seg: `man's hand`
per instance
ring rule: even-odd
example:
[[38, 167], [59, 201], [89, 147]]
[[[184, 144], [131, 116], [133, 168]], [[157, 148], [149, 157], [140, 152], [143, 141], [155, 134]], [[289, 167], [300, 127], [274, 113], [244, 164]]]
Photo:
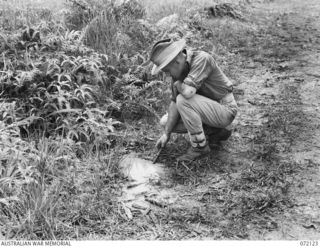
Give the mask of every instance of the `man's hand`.
[[184, 98], [188, 99], [194, 96], [195, 93], [196, 95], [196, 88], [193, 87], [185, 84], [180, 81], [176, 81], [174, 84], [174, 86], [177, 90]]
[[169, 135], [165, 134], [163, 134], [159, 139], [156, 144], [156, 147], [159, 149], [165, 147], [165, 146], [169, 140], [170, 139]]

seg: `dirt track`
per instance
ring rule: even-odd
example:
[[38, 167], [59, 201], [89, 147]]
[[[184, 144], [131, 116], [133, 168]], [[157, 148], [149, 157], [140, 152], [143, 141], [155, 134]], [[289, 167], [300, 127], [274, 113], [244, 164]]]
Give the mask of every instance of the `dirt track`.
[[[293, 174], [287, 173], [286, 178], [290, 185], [287, 192], [288, 200], [291, 200], [291, 205], [287, 205], [271, 217], [269, 222], [262, 222], [248, 229], [250, 239], [282, 240], [305, 239], [320, 239], [320, 127], [320, 59], [320, 2], [315, 0], [305, 1], [275, 1], [269, 4], [257, 5], [263, 11], [268, 11], [271, 15], [278, 15], [274, 27], [276, 35], [279, 40], [278, 54], [273, 54], [274, 61], [266, 59], [264, 66], [252, 65], [257, 70], [254, 74], [253, 82], [249, 82], [238, 85], [246, 92], [239, 103], [246, 105], [239, 119], [240, 126], [247, 121], [251, 126], [256, 125], [260, 121], [264, 127], [274, 118], [285, 126], [273, 131], [270, 138], [275, 144], [276, 151], [271, 154], [270, 159], [277, 159], [279, 164], [296, 164]], [[255, 134], [255, 128], [251, 128], [251, 135], [247, 134], [249, 139], [254, 140], [253, 149], [255, 143], [260, 143]], [[238, 135], [240, 147], [247, 132], [240, 129]], [[244, 98], [247, 98], [250, 103], [251, 107], [246, 104]], [[262, 218], [269, 214], [260, 214]], [[265, 136], [258, 135], [258, 139]], [[267, 67], [268, 73], [264, 72]], [[275, 110], [270, 112], [270, 108]]]
[[287, 45], [301, 46], [301, 51], [291, 58], [287, 65], [288, 76], [294, 80], [292, 87], [296, 87], [301, 102], [295, 107], [304, 114], [305, 119], [300, 119], [301, 123], [301, 127], [297, 128], [297, 136], [295, 139], [290, 152], [283, 154], [283, 159], [291, 159], [299, 164], [300, 172], [293, 178], [293, 185], [289, 191], [289, 196], [294, 199], [294, 204], [279, 216], [279, 230], [268, 233], [263, 237], [266, 239], [320, 239], [320, 127], [320, 59], [320, 15], [320, 1], [290, 1], [290, 8], [285, 10], [289, 13], [287, 24], [293, 26], [301, 35], [297, 42], [292, 41]]

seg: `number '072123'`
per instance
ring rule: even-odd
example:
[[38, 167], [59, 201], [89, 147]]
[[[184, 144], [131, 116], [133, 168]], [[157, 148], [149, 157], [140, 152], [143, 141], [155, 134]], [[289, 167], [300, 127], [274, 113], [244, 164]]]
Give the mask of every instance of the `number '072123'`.
[[300, 246], [318, 246], [318, 244], [319, 246], [318, 241], [300, 241]]

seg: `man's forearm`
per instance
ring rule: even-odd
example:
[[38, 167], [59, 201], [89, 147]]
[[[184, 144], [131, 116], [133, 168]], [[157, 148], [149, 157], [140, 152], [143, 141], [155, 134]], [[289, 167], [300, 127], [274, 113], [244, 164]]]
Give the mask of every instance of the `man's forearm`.
[[173, 129], [177, 123], [179, 119], [179, 113], [176, 106], [176, 103], [172, 101], [170, 104], [168, 111], [168, 117], [167, 122], [165, 128], [165, 132], [169, 137]]

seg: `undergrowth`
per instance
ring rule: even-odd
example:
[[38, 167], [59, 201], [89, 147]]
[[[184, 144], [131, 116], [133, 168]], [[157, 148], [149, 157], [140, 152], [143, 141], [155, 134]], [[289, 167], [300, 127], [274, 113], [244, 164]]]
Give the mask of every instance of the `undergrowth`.
[[[133, 235], [129, 229], [119, 236], [119, 228], [127, 226], [128, 220], [117, 200], [124, 178], [120, 175], [117, 165], [123, 155], [132, 151], [149, 151], [154, 144], [153, 138], [159, 131], [155, 123], [165, 111], [170, 96], [165, 75], [151, 76], [148, 54], [155, 40], [169, 37], [175, 39], [186, 38], [189, 46], [211, 52], [231, 78], [236, 79], [238, 70], [229, 60], [241, 60], [243, 46], [250, 47], [253, 41], [250, 35], [256, 32], [256, 27], [245, 22], [228, 18], [209, 19], [202, 10], [207, 1], [194, 3], [187, 1], [176, 24], [165, 30], [153, 23], [161, 18], [176, 12], [177, 2], [165, 5], [158, 14], [150, 17], [152, 10], [148, 4], [133, 0], [117, 4], [113, 1], [87, 0], [69, 0], [67, 5], [59, 13], [32, 5], [24, 9], [5, 1], [1, 14], [2, 22], [0, 40], [0, 85], [1, 89], [0, 110], [0, 233], [7, 238], [44, 239], [80, 239], [92, 234], [103, 235], [110, 239]], [[229, 189], [242, 191], [235, 196], [225, 195], [226, 214], [234, 207], [241, 208], [240, 218], [278, 206], [280, 201], [287, 200], [280, 195], [288, 188], [284, 177], [293, 170], [286, 164], [278, 164], [275, 155], [277, 148], [276, 141], [273, 137], [288, 124], [287, 115], [269, 109], [270, 119], [269, 127], [264, 127], [257, 140], [267, 144], [254, 152], [260, 155], [256, 158], [266, 162], [264, 167], [250, 167], [242, 172], [240, 179], [231, 184]], [[201, 216], [200, 212], [192, 212], [185, 220], [194, 221]], [[177, 219], [173, 214], [163, 218], [177, 222], [185, 219], [180, 215]], [[202, 217], [202, 222], [209, 225], [215, 223], [206, 221]], [[170, 239], [169, 229], [165, 236]], [[146, 226], [137, 227], [142, 231]], [[253, 53], [260, 53], [257, 48]]]

